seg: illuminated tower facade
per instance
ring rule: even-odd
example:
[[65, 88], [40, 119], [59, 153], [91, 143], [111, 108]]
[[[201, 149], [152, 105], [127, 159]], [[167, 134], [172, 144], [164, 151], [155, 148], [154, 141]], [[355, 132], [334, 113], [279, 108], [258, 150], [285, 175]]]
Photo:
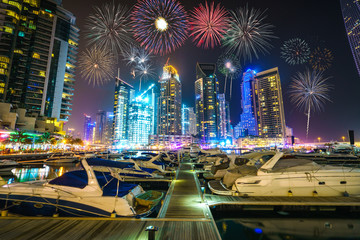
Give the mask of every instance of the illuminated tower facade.
[[341, 8], [345, 26], [346, 31], [350, 46], [352, 53], [357, 69], [359, 76], [360, 74], [360, 1], [358, 0], [340, 0]]
[[0, 75], [0, 98], [2, 101], [14, 104], [26, 109], [30, 112], [67, 121], [69, 116], [71, 115], [75, 76], [76, 57], [78, 44], [79, 30], [75, 25], [75, 18], [73, 14], [66, 10], [61, 5], [61, 0], [56, 1], [46, 0], [14, 0], [12, 1], [2, 1], [0, 5], [0, 15], [2, 20], [0, 24]]
[[196, 134], [196, 116], [194, 112], [194, 108], [192, 107], [186, 107], [186, 105], [183, 105], [182, 110], [182, 133], [183, 135], [187, 135]]
[[84, 117], [84, 122], [83, 139], [85, 141], [90, 142], [92, 141], [93, 131], [93, 125], [91, 121], [91, 116], [85, 114]]
[[113, 140], [115, 144], [120, 144], [128, 141], [129, 125], [129, 112], [130, 104], [133, 98], [134, 92], [133, 86], [124, 81], [117, 77], [116, 87], [115, 85], [114, 107], [113, 136]]
[[197, 63], [196, 68], [195, 94], [196, 117], [197, 119], [196, 123], [197, 131], [203, 142], [208, 143], [214, 143], [218, 142], [219, 134], [219, 111], [218, 100], [217, 96], [219, 91], [219, 85], [218, 80], [215, 74], [216, 68], [216, 64], [207, 64]]
[[240, 124], [237, 130], [240, 132], [240, 136], [244, 137], [249, 136], [257, 136], [259, 135], [258, 131], [259, 127], [257, 121], [257, 117], [256, 106], [257, 96], [255, 90], [255, 80], [256, 72], [250, 69], [248, 69], [243, 75], [241, 89], [241, 100], [242, 112], [240, 116]]
[[96, 115], [96, 128], [95, 135], [94, 134], [95, 141], [93, 142], [101, 144], [104, 143], [104, 135], [106, 123], [106, 112], [100, 109]]
[[285, 138], [285, 128], [286, 130], [282, 93], [281, 84], [279, 72], [277, 67], [256, 74], [255, 95], [256, 107], [258, 130], [258, 135], [263, 137], [270, 138]]
[[220, 139], [224, 139], [231, 138], [231, 130], [230, 111], [229, 103], [225, 98], [225, 94], [218, 94], [219, 117], [219, 133]]
[[159, 80], [160, 86], [160, 94], [158, 102], [158, 109], [157, 132], [158, 135], [182, 135], [181, 106], [181, 101], [182, 95], [181, 88], [181, 84], [177, 70], [172, 66], [166, 64], [163, 69], [163, 73], [161, 79]]

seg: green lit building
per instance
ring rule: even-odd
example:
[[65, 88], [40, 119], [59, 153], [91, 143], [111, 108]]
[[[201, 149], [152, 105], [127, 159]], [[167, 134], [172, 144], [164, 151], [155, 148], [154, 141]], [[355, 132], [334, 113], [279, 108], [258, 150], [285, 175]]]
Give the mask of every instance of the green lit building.
[[75, 25], [75, 16], [63, 8], [60, 0], [55, 1], [49, 0], [3, 0], [0, 4], [0, 16], [2, 20], [0, 24], [0, 100], [24, 108], [30, 113], [56, 118], [63, 121], [67, 121], [71, 113], [75, 77], [74, 73], [75, 69], [78, 43], [79, 30]]

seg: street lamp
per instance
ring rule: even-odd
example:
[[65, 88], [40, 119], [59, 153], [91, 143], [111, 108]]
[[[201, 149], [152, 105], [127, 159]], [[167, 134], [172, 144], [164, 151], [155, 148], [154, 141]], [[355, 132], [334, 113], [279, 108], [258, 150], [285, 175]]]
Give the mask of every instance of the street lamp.
[[318, 139], [318, 140], [320, 144], [321, 137], [316, 138]]
[[345, 140], [345, 136], [342, 136], [343, 143]]

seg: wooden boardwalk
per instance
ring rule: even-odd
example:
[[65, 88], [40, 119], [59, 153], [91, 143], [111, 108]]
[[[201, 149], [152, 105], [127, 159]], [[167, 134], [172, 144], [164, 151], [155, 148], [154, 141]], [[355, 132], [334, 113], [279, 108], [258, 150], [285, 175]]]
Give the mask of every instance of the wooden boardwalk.
[[246, 206], [246, 205], [269, 206], [328, 206], [335, 207], [339, 206], [352, 207], [360, 207], [360, 197], [248, 197], [226, 196], [214, 195], [206, 194], [204, 198], [209, 206], [226, 205], [241, 205]]
[[119, 239], [144, 240], [148, 239], [148, 233], [144, 230], [149, 226], [154, 226], [159, 228], [155, 235], [155, 239], [190, 240], [190, 239], [199, 240], [212, 240], [220, 239], [214, 226], [210, 220], [202, 221], [195, 221], [184, 219], [117, 219], [95, 218], [68, 218], [20, 217], [0, 217], [0, 239], [17, 239], [21, 240], [54, 239], [62, 239], [66, 240], [81, 239], [97, 239], [101, 240], [112, 239]]
[[192, 218], [203, 219], [210, 218], [208, 207], [203, 203], [202, 199], [202, 195], [200, 191], [199, 187], [197, 183], [197, 178], [194, 171], [192, 171], [192, 165], [188, 163], [181, 163], [178, 171], [177, 179], [173, 182], [173, 186], [170, 187], [168, 195], [160, 212], [158, 217], [169, 218]]

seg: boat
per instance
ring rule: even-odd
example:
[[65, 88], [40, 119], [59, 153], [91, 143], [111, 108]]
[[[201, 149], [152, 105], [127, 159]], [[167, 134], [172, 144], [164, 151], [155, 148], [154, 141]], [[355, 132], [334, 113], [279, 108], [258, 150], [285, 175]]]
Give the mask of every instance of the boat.
[[160, 198], [163, 196], [157, 192], [155, 197], [149, 200], [154, 202], [145, 206], [141, 202], [136, 200], [137, 196], [141, 199], [145, 192], [140, 185], [127, 183], [122, 181], [115, 171], [112, 171], [110, 166], [107, 166], [108, 172], [97, 171], [87, 163], [87, 159], [82, 159], [81, 162], [83, 169], [65, 173], [61, 176], [49, 181], [35, 181], [20, 183], [6, 184], [0, 188], [0, 206], [2, 210], [7, 210], [12, 213], [30, 216], [54, 216], [52, 215], [83, 217], [87, 216], [96, 217], [109, 217], [113, 216], [124, 217], [136, 217], [138, 218], [147, 216], [156, 210], [159, 206]]
[[69, 155], [57, 155], [55, 154], [51, 156], [45, 161], [46, 164], [57, 163], [75, 163], [79, 161], [79, 156], [73, 154]]
[[0, 160], [0, 172], [5, 171], [10, 171], [14, 168], [18, 167], [20, 164], [13, 160]]
[[154, 170], [160, 173], [164, 173], [171, 172], [173, 171], [167, 171], [166, 169], [166, 165], [164, 161], [162, 161], [161, 154], [161, 153], [157, 155], [152, 157], [148, 156], [143, 156], [124, 158], [126, 159], [121, 162], [125, 162], [137, 164], [140, 168], [141, 169], [146, 171], [150, 171]]
[[0, 175], [0, 186], [7, 184], [7, 183]]
[[328, 197], [341, 196], [353, 196], [360, 195], [360, 168], [326, 165], [320, 165], [308, 159], [300, 159], [293, 156], [284, 156], [283, 152], [278, 152], [275, 156], [268, 161], [257, 170], [256, 174], [252, 174], [238, 178], [232, 187], [232, 191], [235, 191], [237, 195], [244, 196], [299, 196], [303, 197], [324, 196]]

